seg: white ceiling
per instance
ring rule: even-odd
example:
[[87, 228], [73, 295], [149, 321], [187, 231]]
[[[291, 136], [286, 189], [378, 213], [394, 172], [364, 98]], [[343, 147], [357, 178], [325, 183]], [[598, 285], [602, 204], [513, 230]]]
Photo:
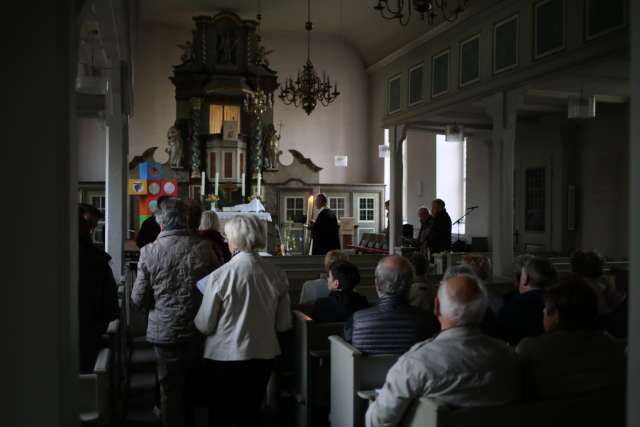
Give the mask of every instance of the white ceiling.
[[[403, 27], [396, 21], [384, 20], [373, 7], [378, 0], [311, 0], [312, 20], [315, 32], [331, 35], [339, 36], [358, 50], [367, 66], [371, 65], [433, 28], [420, 20], [419, 16], [413, 14], [409, 26]], [[142, 21], [153, 22], [177, 26], [193, 27], [192, 17], [200, 15], [213, 15], [224, 9], [233, 11], [245, 19], [255, 19], [258, 0], [140, 0]], [[303, 31], [307, 15], [307, 0], [262, 0], [263, 31]]]

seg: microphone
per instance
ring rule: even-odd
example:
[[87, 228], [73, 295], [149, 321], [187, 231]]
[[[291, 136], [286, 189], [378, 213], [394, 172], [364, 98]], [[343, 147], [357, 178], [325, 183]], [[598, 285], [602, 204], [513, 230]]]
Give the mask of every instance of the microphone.
[[479, 208], [479, 206], [477, 205], [475, 206], [471, 206], [467, 208], [467, 210], [471, 210]]

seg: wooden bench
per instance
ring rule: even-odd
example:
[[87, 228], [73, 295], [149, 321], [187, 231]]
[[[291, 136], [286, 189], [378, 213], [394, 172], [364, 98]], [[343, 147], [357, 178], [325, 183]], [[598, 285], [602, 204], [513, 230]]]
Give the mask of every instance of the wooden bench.
[[584, 398], [561, 399], [552, 401], [526, 402], [517, 403], [501, 406], [453, 409], [428, 398], [422, 397], [412, 404], [402, 420], [402, 427], [479, 427], [483, 426], [500, 427], [568, 427], [574, 426], [587, 427], [625, 427], [625, 395], [616, 396], [603, 396]]
[[304, 427], [310, 424], [312, 419], [317, 417], [316, 409], [329, 406], [329, 342], [328, 337], [332, 335], [343, 335], [344, 322], [326, 323], [316, 323], [308, 315], [294, 309], [293, 313], [294, 327], [294, 357], [295, 387], [294, 392], [296, 408], [296, 426]]
[[111, 360], [112, 354], [110, 349], [102, 349], [98, 354], [93, 373], [79, 375], [79, 417], [83, 426], [109, 426], [111, 415], [111, 407], [110, 396], [111, 386], [110, 382], [111, 376]]
[[358, 396], [359, 390], [368, 390], [381, 387], [384, 383], [388, 371], [400, 355], [366, 355], [359, 351], [340, 337], [335, 335], [329, 337], [331, 353], [330, 383], [331, 387], [330, 406], [330, 422], [332, 427], [358, 427], [364, 425], [364, 414], [366, 410], [366, 404]]

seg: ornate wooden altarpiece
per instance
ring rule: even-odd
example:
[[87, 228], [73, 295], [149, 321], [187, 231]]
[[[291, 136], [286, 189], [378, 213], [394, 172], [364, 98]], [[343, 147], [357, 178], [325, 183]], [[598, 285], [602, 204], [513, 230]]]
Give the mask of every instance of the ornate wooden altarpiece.
[[249, 114], [243, 107], [244, 98], [261, 90], [270, 95], [277, 87], [277, 74], [268, 67], [264, 54], [265, 50], [261, 45], [256, 21], [242, 19], [232, 12], [222, 12], [213, 17], [205, 16], [194, 17], [195, 27], [192, 41], [183, 45], [182, 63], [174, 67], [174, 73], [170, 79], [175, 86], [176, 108], [176, 126], [182, 138], [181, 180], [181, 196], [193, 198], [199, 193], [202, 171], [206, 174], [206, 194], [212, 194], [216, 173], [219, 177], [219, 192], [222, 205], [231, 205], [244, 202], [241, 192], [243, 173], [246, 178], [246, 195], [252, 194], [252, 186], [257, 178], [257, 173], [265, 169], [263, 135], [267, 129], [273, 129], [273, 119], [272, 110], [260, 115]]

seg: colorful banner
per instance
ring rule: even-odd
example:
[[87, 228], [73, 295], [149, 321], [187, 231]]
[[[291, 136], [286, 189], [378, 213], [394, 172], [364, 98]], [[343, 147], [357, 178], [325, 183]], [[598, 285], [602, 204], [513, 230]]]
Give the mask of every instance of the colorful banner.
[[144, 179], [128, 179], [128, 194], [136, 196], [143, 195], [147, 195], [147, 181]]
[[175, 180], [161, 180], [161, 195], [168, 196], [177, 196], [178, 194], [178, 188], [177, 181]]
[[156, 196], [160, 196], [162, 191], [161, 182], [162, 181], [156, 180], [148, 180], [147, 185], [147, 190], [149, 195]]
[[139, 164], [139, 178], [141, 179], [154, 180], [158, 180], [162, 178], [161, 173], [161, 165], [156, 162], [144, 162]]

